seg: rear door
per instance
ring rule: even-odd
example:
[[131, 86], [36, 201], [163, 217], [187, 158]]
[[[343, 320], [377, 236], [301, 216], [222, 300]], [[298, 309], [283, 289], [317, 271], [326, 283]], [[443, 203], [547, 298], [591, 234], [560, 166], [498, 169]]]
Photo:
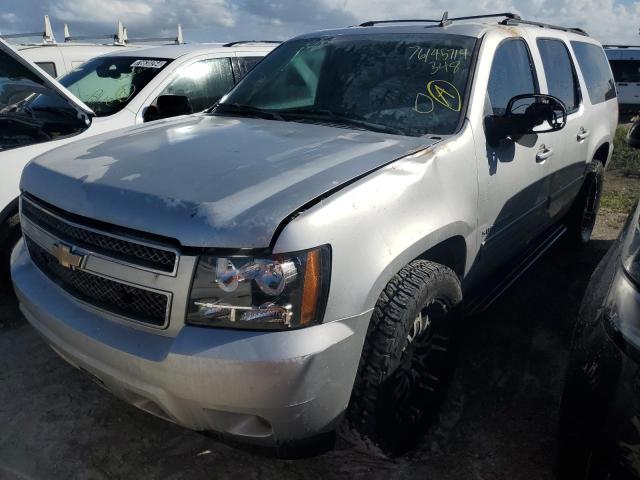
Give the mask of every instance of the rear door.
[[549, 158], [547, 167], [550, 181], [549, 215], [552, 222], [567, 212], [581, 187], [588, 153], [588, 139], [590, 132], [577, 71], [568, 46], [562, 39], [538, 37], [536, 43], [544, 73], [543, 91], [559, 99], [565, 104], [567, 111], [567, 124], [563, 130], [547, 133], [546, 137], [561, 151]]

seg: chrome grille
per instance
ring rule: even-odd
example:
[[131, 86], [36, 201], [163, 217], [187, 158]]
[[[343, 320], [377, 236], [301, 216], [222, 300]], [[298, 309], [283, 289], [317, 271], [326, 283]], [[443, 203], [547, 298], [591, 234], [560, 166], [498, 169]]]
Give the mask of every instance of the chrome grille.
[[170, 274], [175, 272], [177, 265], [177, 255], [175, 251], [170, 250], [126, 240], [98, 232], [90, 228], [79, 225], [69, 219], [65, 218], [59, 213], [54, 214], [23, 197], [22, 206], [22, 214], [34, 223], [53, 235], [61, 239], [83, 248], [132, 264]]
[[24, 237], [33, 262], [44, 274], [73, 296], [85, 302], [102, 309], [131, 319], [161, 327], [166, 324], [170, 303], [167, 295], [135, 287], [83, 271], [62, 267], [56, 258], [28, 237]]

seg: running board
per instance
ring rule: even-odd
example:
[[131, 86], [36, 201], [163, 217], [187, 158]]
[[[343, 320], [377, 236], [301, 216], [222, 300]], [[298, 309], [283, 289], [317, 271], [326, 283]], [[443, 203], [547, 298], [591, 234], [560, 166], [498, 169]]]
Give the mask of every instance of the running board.
[[546, 238], [533, 249], [528, 251], [525, 255], [507, 275], [487, 294], [482, 294], [473, 298], [465, 307], [465, 314], [469, 315], [473, 315], [481, 313], [487, 309], [519, 279], [527, 270], [533, 266], [538, 259], [562, 237], [567, 231], [566, 226], [560, 225], [553, 230]]

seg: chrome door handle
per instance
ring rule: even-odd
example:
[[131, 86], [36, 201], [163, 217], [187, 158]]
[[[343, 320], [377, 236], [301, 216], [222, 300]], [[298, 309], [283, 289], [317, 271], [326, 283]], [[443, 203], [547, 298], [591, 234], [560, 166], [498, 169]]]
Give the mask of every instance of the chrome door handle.
[[583, 141], [590, 136], [590, 132], [581, 127], [577, 135], [577, 141], [579, 142]]
[[536, 155], [536, 162], [539, 163], [544, 163], [547, 159], [551, 157], [554, 153], [552, 148], [549, 148], [544, 145], [542, 145], [539, 151]]

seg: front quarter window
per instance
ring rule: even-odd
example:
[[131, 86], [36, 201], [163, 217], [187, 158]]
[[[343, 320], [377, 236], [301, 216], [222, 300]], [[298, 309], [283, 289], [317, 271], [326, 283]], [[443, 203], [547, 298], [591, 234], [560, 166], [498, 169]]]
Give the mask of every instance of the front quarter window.
[[349, 128], [365, 129], [410, 136], [419, 136], [427, 134], [450, 134], [456, 131], [466, 109], [464, 102], [473, 61], [476, 39], [470, 36], [426, 34], [359, 34], [297, 39], [281, 45], [255, 67], [233, 91], [221, 100], [214, 112], [220, 114], [271, 114], [273, 119], [292, 121], [328, 123]]

